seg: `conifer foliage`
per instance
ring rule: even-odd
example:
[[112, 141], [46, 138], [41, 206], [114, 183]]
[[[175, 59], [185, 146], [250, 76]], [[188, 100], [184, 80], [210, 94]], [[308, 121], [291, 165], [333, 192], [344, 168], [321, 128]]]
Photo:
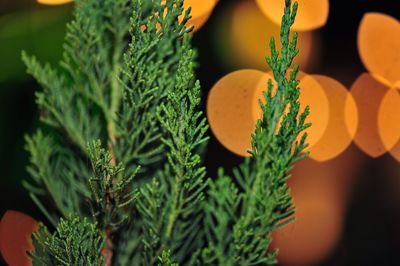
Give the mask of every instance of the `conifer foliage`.
[[35, 250], [31, 255], [35, 265], [265, 265], [276, 263], [276, 252], [269, 249], [272, 230], [292, 221], [294, 209], [286, 182], [294, 162], [306, 156], [306, 134], [302, 133], [309, 125], [305, 124], [308, 108], [301, 113], [299, 105], [298, 66], [289, 73], [293, 59], [298, 52], [296, 47], [297, 35], [290, 36], [290, 28], [296, 19], [297, 3], [286, 0], [281, 32], [282, 51], [277, 51], [274, 39], [270, 42], [271, 57], [267, 59], [277, 83], [277, 93], [273, 94], [273, 84], [269, 82], [260, 105], [263, 113], [252, 136], [251, 156], [229, 177], [221, 167], [218, 177], [208, 179], [202, 160], [202, 148], [206, 143], [208, 126], [203, 114], [199, 109], [201, 88], [194, 75], [196, 54], [191, 45], [190, 29], [185, 26], [190, 17], [190, 9], [184, 11], [183, 0], [76, 0], [73, 21], [68, 25], [63, 58], [58, 68], [40, 64], [36, 58], [22, 54], [28, 70], [43, 88], [36, 96], [43, 125], [34, 135], [26, 137], [26, 146], [31, 158], [28, 170], [32, 177], [24, 183], [33, 200], [46, 216], [51, 227], [42, 224], [39, 231], [33, 235]]

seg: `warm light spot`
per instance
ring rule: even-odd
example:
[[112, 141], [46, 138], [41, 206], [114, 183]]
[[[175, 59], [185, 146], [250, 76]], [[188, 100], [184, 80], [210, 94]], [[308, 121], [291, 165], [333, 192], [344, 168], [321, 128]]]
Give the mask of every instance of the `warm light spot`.
[[229, 74], [225, 76], [216, 83], [209, 93], [207, 103], [207, 115], [211, 130], [222, 145], [229, 150], [234, 153], [241, 156], [250, 156], [247, 152], [251, 147], [251, 135], [254, 131], [255, 127], [255, 121], [252, 115], [252, 105], [256, 86], [265, 73], [257, 70], [241, 70]]
[[383, 79], [385, 84], [389, 83], [392, 86], [400, 81], [400, 58], [399, 54], [400, 46], [400, 24], [396, 19], [384, 14], [376, 13], [368, 13], [363, 18], [359, 27], [358, 40], [358, 48], [360, 56], [365, 66], [373, 75], [378, 77], [378, 80]]
[[292, 223], [285, 227], [280, 229], [273, 233], [274, 243], [274, 247], [279, 249], [278, 261], [283, 265], [313, 265], [321, 260], [331, 253], [333, 249], [336, 245], [341, 235], [343, 219], [341, 211], [335, 201], [330, 198], [315, 191], [318, 196], [314, 195], [304, 195], [294, 198], [296, 210], [296, 220]]
[[375, 80], [370, 74], [364, 73], [356, 80], [351, 89], [351, 93], [356, 101], [359, 117], [359, 125], [354, 140], [356, 145], [364, 152], [373, 157], [378, 157], [385, 153], [387, 150], [381, 140], [378, 129], [378, 110], [385, 95], [389, 89], [384, 85]]
[[305, 159], [297, 163], [292, 173], [293, 177], [289, 182], [296, 210], [295, 215], [295, 221], [287, 226], [273, 232], [273, 247], [279, 249], [279, 254], [278, 259], [280, 264], [293, 266], [302, 265], [315, 265], [329, 255], [335, 247], [342, 234], [343, 222], [343, 215], [346, 203], [344, 193], [346, 193], [344, 181], [346, 181], [343, 176], [349, 177], [349, 173], [348, 161], [341, 160], [322, 163], [314, 161], [310, 159]]
[[[254, 68], [262, 70], [268, 69], [265, 57], [270, 55], [269, 43], [271, 36], [275, 38], [279, 50], [281, 46], [279, 40], [279, 36], [280, 28], [264, 16], [253, 1], [239, 1], [233, 8], [232, 17], [227, 19], [232, 22], [228, 38], [231, 51], [227, 57], [235, 63], [239, 68]], [[298, 41], [298, 45], [300, 52], [295, 59], [294, 63], [299, 64], [302, 69], [305, 69], [311, 65], [311, 54], [313, 51], [313, 58], [315, 58], [317, 48], [314, 39], [312, 32], [299, 33]], [[222, 36], [217, 37], [222, 38]]]
[[191, 7], [191, 14], [192, 18], [188, 21], [188, 26], [194, 26], [194, 31], [196, 31], [200, 29], [205, 23], [207, 21], [213, 10], [218, 1], [216, 0], [185, 0], [184, 3], [184, 8], [186, 9], [190, 7]]
[[[292, 29], [298, 31], [306, 31], [316, 29], [321, 27], [325, 25], [327, 21], [329, 13], [329, 0], [297, 0], [299, 6], [296, 19]], [[281, 25], [281, 21], [282, 19], [285, 2], [285, 0], [256, 0], [259, 7], [266, 16], [277, 25]]]
[[396, 144], [400, 139], [400, 96], [398, 90], [390, 89], [383, 98], [379, 109], [378, 116], [378, 128], [382, 143], [387, 151], [391, 150]]
[[343, 221], [349, 194], [356, 180], [358, 168], [362, 162], [359, 152], [354, 147], [348, 149], [342, 153], [342, 155], [326, 162], [318, 162], [308, 158], [297, 162], [296, 166], [292, 172], [293, 177], [289, 180], [289, 184], [294, 200], [296, 211], [294, 216], [296, 220], [289, 225], [274, 232], [272, 246], [279, 249], [279, 254], [278, 259], [280, 264], [293, 266], [302, 265], [317, 265], [333, 252], [343, 233]]
[[[208, 19], [212, 12], [212, 11], [218, 0], [184, 0], [184, 6], [185, 10], [191, 6], [191, 14], [192, 18], [188, 21], [188, 26], [194, 26], [194, 32], [200, 29], [205, 23]], [[74, 0], [37, 0], [39, 3], [49, 5], [59, 5], [69, 3]], [[165, 0], [163, 1], [165, 4]], [[141, 27], [144, 28], [146, 27]]]
[[330, 77], [318, 75], [311, 75], [322, 87], [328, 99], [330, 112], [327, 128], [321, 139], [313, 146], [310, 153], [310, 157], [318, 161], [327, 161], [339, 155], [349, 146], [353, 139], [358, 125], [358, 116], [356, 104], [352, 96], [342, 84]]
[[400, 89], [400, 81], [398, 82], [396, 82], [393, 86], [394, 89]]
[[37, 0], [38, 3], [48, 5], [59, 5], [69, 3], [73, 1], [74, 0]]
[[[329, 105], [328, 100], [322, 87], [313, 77], [308, 75], [303, 72], [300, 72], [298, 77], [300, 80], [299, 88], [300, 86], [300, 112], [302, 112], [306, 106], [310, 106], [310, 114], [306, 120], [306, 123], [312, 123], [312, 126], [305, 131], [308, 133], [307, 143], [309, 144], [308, 150], [314, 146], [322, 137], [328, 125], [329, 115]], [[271, 75], [272, 74], [265, 75], [260, 81], [260, 82], [257, 86], [257, 90], [255, 94], [255, 98], [253, 100], [253, 114], [255, 121], [261, 117], [261, 111], [258, 102], [262, 97], [262, 92], [267, 90], [267, 82]]]
[[300, 100], [301, 112], [306, 106], [310, 106], [310, 114], [305, 121], [312, 123], [312, 126], [305, 131], [309, 134], [307, 140], [310, 149], [320, 140], [327, 128], [330, 115], [329, 104], [327, 97], [324, 91], [319, 83], [315, 79], [310, 76], [306, 76], [300, 80]]
[[38, 229], [38, 223], [34, 219], [29, 216], [19, 212], [13, 211], [7, 211], [2, 218], [0, 225], [0, 252], [5, 261], [11, 266], [25, 266], [31, 265], [31, 258], [27, 255], [27, 251], [32, 251], [33, 247], [31, 239], [31, 234]]

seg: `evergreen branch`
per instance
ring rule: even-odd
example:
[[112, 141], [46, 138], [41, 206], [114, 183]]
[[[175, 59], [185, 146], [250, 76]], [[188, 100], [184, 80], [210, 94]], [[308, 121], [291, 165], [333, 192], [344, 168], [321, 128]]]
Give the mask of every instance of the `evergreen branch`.
[[141, 189], [141, 196], [137, 202], [137, 207], [140, 214], [143, 222], [142, 227], [142, 235], [143, 252], [142, 265], [155, 265], [158, 259], [159, 254], [163, 248], [162, 245], [161, 233], [163, 229], [163, 224], [160, 220], [159, 214], [163, 212], [162, 205], [162, 194], [159, 182], [154, 178], [152, 183], [147, 185]]
[[[275, 41], [271, 38], [271, 56], [267, 60], [273, 72], [278, 87], [276, 95], [272, 96], [272, 81], [268, 82], [268, 91], [264, 93], [264, 102], [260, 100], [260, 106], [262, 110], [262, 117], [257, 123], [255, 131], [252, 137], [252, 159], [246, 160], [242, 168], [251, 175], [242, 178], [242, 183], [246, 183], [246, 190], [243, 195], [243, 208], [239, 222], [234, 226], [234, 239], [235, 261], [236, 265], [251, 264], [267, 264], [274, 263], [275, 253], [264, 256], [271, 240], [270, 235], [271, 231], [289, 222], [294, 211], [290, 194], [286, 182], [289, 177], [288, 173], [292, 168], [292, 163], [308, 155], [300, 153], [306, 148], [306, 133], [302, 136], [301, 140], [297, 141], [299, 136], [309, 125], [304, 123], [305, 119], [309, 112], [308, 108], [297, 118], [300, 110], [298, 82], [296, 78], [298, 71], [298, 66], [296, 66], [287, 80], [287, 74], [294, 58], [298, 54], [297, 43], [297, 36], [295, 32], [291, 41], [289, 40], [290, 28], [294, 23], [297, 10], [297, 2], [292, 6], [291, 0], [286, 0], [284, 15], [282, 19], [281, 36], [281, 43], [282, 47], [280, 56], [275, 47]], [[289, 107], [289, 113], [285, 112]]]
[[[252, 140], [251, 158], [247, 158], [239, 169], [234, 170], [234, 175], [241, 192], [235, 195], [236, 187], [233, 183], [229, 185], [229, 178], [220, 175], [219, 179], [212, 185], [204, 208], [206, 212], [211, 206], [218, 209], [218, 216], [210, 219], [205, 219], [205, 229], [208, 234], [207, 239], [209, 243], [208, 247], [197, 254], [196, 263], [202, 265], [268, 265], [276, 263], [276, 252], [267, 252], [271, 242], [271, 232], [291, 221], [294, 210], [291, 197], [286, 183], [294, 162], [305, 157], [308, 153], [302, 153], [306, 146], [306, 134], [303, 134], [299, 142], [299, 135], [310, 125], [304, 123], [309, 111], [308, 107], [299, 115], [300, 110], [298, 81], [296, 78], [299, 68], [295, 66], [288, 79], [287, 74], [298, 51], [297, 46], [297, 33], [290, 41], [290, 28], [294, 22], [297, 10], [297, 2], [292, 6], [291, 0], [286, 0], [280, 36], [282, 45], [281, 54], [276, 50], [275, 41], [271, 39], [271, 57], [266, 59], [271, 68], [278, 86], [276, 94], [272, 94], [273, 89], [272, 80], [269, 81], [267, 91], [263, 93], [263, 100], [259, 102], [262, 110], [262, 118], [258, 120]], [[217, 185], [222, 182], [226, 183], [225, 187]], [[221, 196], [229, 194], [231, 198]], [[221, 206], [228, 206], [221, 210]], [[231, 229], [226, 231], [226, 226]]]
[[[35, 57], [28, 57], [24, 52], [22, 57], [28, 69], [28, 73], [35, 77], [39, 84], [43, 87], [44, 91], [36, 93], [37, 103], [42, 112], [41, 120], [47, 124], [60, 130], [61, 132], [66, 134], [71, 141], [84, 152], [85, 150], [86, 140], [91, 138], [93, 136], [99, 136], [100, 134], [99, 128], [90, 127], [86, 122], [88, 122], [85, 116], [90, 112], [86, 106], [82, 98], [77, 98], [77, 95], [69, 87], [66, 83], [65, 78], [61, 76], [53, 69], [48, 65], [42, 66]], [[98, 115], [92, 115], [92, 119], [97, 122], [100, 122]], [[70, 108], [70, 106], [74, 106], [77, 108]]]
[[204, 179], [206, 172], [205, 168], [200, 166], [201, 161], [199, 156], [196, 152], [196, 148], [208, 139], [204, 135], [208, 128], [202, 115], [197, 109], [200, 103], [200, 87], [198, 81], [193, 85], [193, 51], [187, 50], [180, 62], [178, 72], [176, 77], [177, 81], [175, 90], [169, 93], [167, 103], [160, 106], [159, 113], [159, 118], [163, 127], [168, 133], [167, 137], [163, 138], [163, 142], [168, 148], [168, 167], [167, 167], [164, 181], [168, 188], [166, 199], [166, 210], [168, 214], [165, 227], [164, 238], [169, 242], [174, 257], [179, 249], [181, 261], [185, 253], [192, 248], [193, 233], [198, 229], [197, 219], [196, 218], [199, 214], [200, 203], [203, 198], [203, 191], [205, 186]]
[[218, 171], [218, 177], [216, 181], [210, 181], [207, 191], [207, 200], [203, 202], [204, 218], [204, 222], [205, 226], [204, 230], [207, 246], [200, 252], [199, 252], [192, 258], [191, 265], [232, 265], [230, 250], [228, 248], [233, 239], [233, 235], [231, 229], [237, 221], [236, 218], [240, 205], [239, 190], [230, 177], [225, 175], [222, 168]]
[[182, 0], [167, 0], [164, 5], [158, 0], [152, 1], [151, 10], [146, 14], [141, 0], [133, 0], [133, 13], [131, 19], [131, 41], [128, 51], [125, 55], [126, 68], [122, 78], [129, 81], [124, 88], [124, 99], [122, 103], [122, 110], [119, 115], [118, 125], [120, 136], [116, 148], [117, 157], [127, 165], [141, 165], [142, 167], [138, 180], [149, 181], [155, 173], [158, 166], [165, 162], [164, 149], [160, 138], [164, 133], [156, 116], [157, 106], [166, 99], [166, 95], [175, 87], [174, 77], [183, 51], [181, 37], [188, 31], [184, 25], [189, 17], [188, 13], [185, 14], [183, 21], [179, 22], [178, 17], [183, 12]]
[[71, 216], [66, 219], [61, 219], [54, 234], [50, 234], [47, 228], [43, 225], [41, 225], [39, 231], [33, 234], [33, 243], [35, 247], [35, 251], [31, 255], [33, 259], [33, 265], [41, 266], [44, 265], [53, 266], [51, 265], [80, 266], [92, 265], [95, 266], [103, 266], [105, 261], [103, 256], [101, 255], [105, 242], [105, 238], [100, 235], [98, 230], [96, 224], [91, 223], [86, 219], [81, 220], [80, 218]]
[[93, 215], [97, 222], [100, 229], [104, 232], [107, 237], [106, 248], [106, 257], [107, 265], [111, 265], [114, 251], [114, 246], [113, 239], [117, 231], [121, 229], [128, 220], [130, 216], [128, 210], [132, 209], [133, 203], [137, 197], [138, 193], [132, 187], [133, 180], [140, 167], [139, 167], [127, 177], [125, 170], [122, 164], [114, 165], [113, 158], [110, 152], [101, 147], [101, 141], [97, 140], [88, 145], [88, 152], [92, 163], [93, 175], [89, 180], [89, 184], [92, 192], [90, 204], [91, 204]]
[[[132, 39], [125, 57], [126, 67], [122, 78], [128, 81], [124, 88], [124, 98], [118, 122], [120, 135], [115, 149], [117, 156], [126, 165], [134, 166], [141, 165], [142, 167], [136, 180], [139, 186], [144, 182], [145, 184], [140, 190], [141, 196], [137, 203], [137, 209], [140, 214], [135, 221], [134, 226], [130, 225], [126, 228], [128, 237], [123, 236], [119, 245], [124, 246], [130, 251], [121, 249], [119, 254], [124, 254], [120, 261], [130, 264], [134, 263], [142, 265], [156, 265], [163, 250], [170, 250], [162, 235], [165, 229], [160, 214], [165, 214], [165, 206], [159, 202], [165, 198], [165, 192], [159, 193], [160, 189], [165, 190], [167, 184], [163, 181], [172, 177], [160, 174], [159, 167], [166, 163], [168, 159], [165, 154], [167, 149], [164, 144], [162, 139], [167, 133], [157, 115], [160, 104], [168, 99], [167, 95], [178, 86], [176, 78], [179, 64], [186, 48], [183, 48], [183, 43], [190, 41], [182, 38], [190, 29], [184, 28], [189, 16], [188, 11], [183, 15], [183, 19], [177, 19], [183, 13], [183, 0], [168, 0], [163, 3], [159, 0], [152, 1], [149, 9], [149, 1], [133, 0], [133, 13], [131, 19], [131, 33]], [[142, 241], [141, 245], [128, 238], [141, 237]], [[153, 182], [149, 182], [153, 176], [159, 176]], [[132, 253], [143, 254], [142, 258], [136, 255], [132, 256]], [[136, 212], [135, 208], [130, 212]]]
[[26, 137], [26, 150], [30, 152], [31, 156], [30, 161], [30, 165], [27, 169], [32, 177], [32, 183], [25, 181], [24, 186], [31, 191], [30, 196], [38, 206], [46, 215], [49, 220], [55, 225], [57, 219], [55, 215], [48, 212], [39, 198], [43, 198], [43, 196], [48, 195], [59, 212], [65, 217], [70, 213], [85, 214], [85, 207], [81, 198], [89, 197], [90, 191], [87, 185], [87, 180], [85, 177], [89, 176], [86, 166], [67, 149], [61, 148], [57, 142], [49, 136], [45, 136], [40, 130], [33, 137]]
[[189, 183], [185, 185], [185, 182], [197, 182], [197, 177], [203, 177], [205, 173], [205, 168], [196, 169], [200, 162], [199, 156], [193, 154], [198, 145], [207, 139], [203, 137], [206, 128], [203, 123], [198, 123], [201, 113], [194, 113], [195, 109], [199, 104], [199, 85], [197, 82], [193, 91], [186, 90], [193, 78], [193, 74], [186, 69], [191, 69], [191, 52], [189, 51], [180, 64], [180, 68], [178, 71], [177, 81], [178, 86], [175, 91], [171, 92], [168, 96], [169, 101], [166, 105], [162, 104], [159, 111], [159, 118], [163, 127], [169, 134], [168, 138], [163, 138], [163, 143], [169, 148], [168, 161], [170, 167], [168, 171], [176, 180], [172, 183], [171, 192], [170, 213], [165, 234], [167, 238], [171, 237], [172, 231], [175, 225], [176, 220], [183, 208], [184, 201], [181, 201], [181, 194], [187, 185], [189, 189]]
[[120, 227], [120, 225], [128, 219], [128, 214], [123, 210], [129, 205], [131, 205], [137, 196], [137, 192], [135, 190], [131, 190], [133, 180], [140, 167], [137, 168], [131, 175], [127, 176], [125, 174], [125, 169], [121, 163], [116, 166], [113, 165], [112, 160], [112, 156], [110, 152], [101, 147], [101, 142], [97, 140], [88, 145], [88, 152], [92, 163], [93, 175], [89, 180], [89, 182], [92, 194], [92, 200], [91, 204], [94, 216], [98, 222], [99, 226], [105, 231], [109, 231], [109, 234]]
[[167, 163], [163, 172], [160, 176], [160, 182], [153, 181], [153, 185], [141, 191], [142, 196], [139, 200], [139, 210], [145, 222], [144, 226], [146, 231], [145, 244], [146, 249], [147, 265], [152, 265], [166, 248], [170, 249], [172, 258], [178, 262], [182, 263], [190, 252], [195, 250], [196, 243], [194, 239], [198, 236], [200, 225], [200, 204], [203, 198], [203, 191], [206, 185], [204, 181], [205, 168], [200, 166], [201, 159], [195, 150], [208, 139], [204, 137], [207, 127], [201, 113], [197, 109], [200, 103], [200, 88], [198, 82], [194, 83], [193, 64], [193, 53], [188, 46], [189, 36], [185, 36], [181, 39], [183, 56], [180, 60], [175, 78], [175, 88], [167, 94], [166, 102], [161, 104], [157, 112], [159, 121], [166, 133], [162, 140], [167, 150]]
[[[190, 9], [184, 12], [182, 0], [149, 0], [77, 0], [73, 20], [68, 26], [61, 69], [56, 70], [47, 65], [42, 65], [33, 57], [23, 56], [29, 71], [43, 87], [43, 91], [37, 94], [37, 101], [42, 113], [42, 120], [50, 126], [45, 135], [40, 131], [26, 140], [31, 159], [28, 169], [33, 179], [24, 183], [34, 201], [57, 229], [52, 235], [43, 225], [33, 240], [37, 250], [32, 254], [35, 264], [46, 265], [179, 265], [267, 265], [276, 263], [276, 251], [269, 252], [272, 231], [291, 221], [294, 211], [287, 183], [294, 162], [306, 156], [306, 134], [301, 133], [310, 125], [304, 122], [309, 112], [308, 107], [300, 114], [298, 67], [290, 71], [291, 63], [298, 52], [296, 32], [290, 38], [290, 29], [296, 16], [297, 4], [287, 0], [282, 21], [281, 36], [282, 49], [278, 53], [273, 38], [270, 43], [271, 55], [267, 60], [277, 83], [276, 95], [272, 95], [273, 87], [271, 80], [260, 104], [263, 116], [258, 121], [252, 139], [251, 158], [247, 158], [230, 178], [221, 169], [217, 180], [205, 180], [206, 170], [202, 165], [199, 151], [206, 143], [207, 124], [200, 109], [200, 84], [194, 77], [195, 52], [191, 48], [190, 28], [184, 27], [190, 16]], [[46, 195], [58, 211], [48, 211], [43, 199]], [[132, 9], [129, 41], [129, 13]], [[91, 215], [95, 222], [91, 223], [85, 218]]]
[[162, 251], [162, 255], [159, 258], [158, 266], [178, 266], [178, 264], [172, 262], [171, 259], [171, 255], [169, 250], [168, 252], [164, 251], [163, 253]]
[[118, 0], [84, 1], [76, 1], [76, 12], [74, 12], [74, 20], [68, 25], [63, 60], [61, 64], [64, 68], [72, 81], [73, 86], [76, 91], [88, 96], [94, 103], [100, 107], [106, 121], [109, 142], [110, 141], [112, 145], [116, 140], [117, 135], [115, 123], [117, 113], [121, 100], [122, 86], [118, 80], [123, 60], [122, 55], [127, 46], [125, 40], [129, 27], [128, 19], [130, 10], [129, 0]]
[[[36, 94], [37, 102], [41, 112], [41, 120], [49, 126], [44, 137], [37, 137], [27, 138], [27, 147], [32, 156], [31, 165], [28, 170], [32, 174], [34, 186], [26, 181], [26, 186], [30, 191], [33, 199], [53, 223], [57, 220], [58, 212], [65, 218], [70, 212], [85, 216], [90, 214], [86, 199], [90, 197], [89, 179], [92, 171], [87, 163], [89, 156], [86, 145], [93, 140], [100, 139], [106, 143], [113, 158], [113, 163], [117, 163], [113, 146], [118, 136], [116, 124], [117, 120], [117, 115], [122, 101], [123, 83], [121, 79], [121, 68], [124, 64], [123, 55], [128, 45], [130, 4], [130, 0], [76, 0], [73, 19], [67, 26], [67, 32], [63, 52], [63, 58], [58, 69], [45, 65], [40, 64], [35, 57], [30, 57], [23, 53], [22, 57], [27, 66], [28, 72], [32, 74], [44, 90]], [[48, 204], [42, 203], [41, 198], [47, 195], [51, 198], [58, 211], [56, 214], [46, 210]], [[44, 149], [50, 150], [52, 155], [40, 159], [36, 159]]]

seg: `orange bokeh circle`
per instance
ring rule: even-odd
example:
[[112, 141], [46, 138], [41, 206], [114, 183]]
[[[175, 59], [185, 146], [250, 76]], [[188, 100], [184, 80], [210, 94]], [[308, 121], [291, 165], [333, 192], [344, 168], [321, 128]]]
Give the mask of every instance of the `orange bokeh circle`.
[[333, 252], [343, 233], [343, 225], [345, 212], [349, 194], [357, 176], [357, 167], [362, 162], [354, 146], [353, 149], [347, 149], [341, 156], [326, 162], [319, 162], [309, 158], [304, 159], [296, 163], [296, 167], [291, 172], [292, 177], [288, 182], [294, 201], [295, 212], [294, 217], [296, 221], [274, 232], [273, 235], [272, 247], [279, 249], [278, 258], [279, 264], [292, 266], [303, 265], [317, 265]]
[[387, 150], [381, 139], [378, 128], [378, 111], [382, 101], [389, 88], [379, 82], [371, 75], [367, 73], [363, 73], [353, 84], [351, 89], [351, 93], [354, 98], [355, 99], [359, 115], [359, 122], [354, 141], [357, 146], [368, 155], [375, 158], [384, 154]]
[[313, 265], [319, 262], [328, 256], [336, 246], [342, 234], [343, 226], [343, 214], [345, 203], [343, 200], [343, 185], [338, 180], [337, 176], [332, 173], [330, 163], [321, 163], [313, 161], [310, 159], [305, 159], [300, 162], [292, 173], [293, 177], [289, 182], [294, 201], [295, 213], [295, 221], [288, 225], [273, 232], [273, 240], [272, 245], [279, 250], [278, 259], [281, 265]]
[[184, 2], [184, 6], [185, 10], [190, 7], [191, 7], [191, 16], [192, 18], [188, 21], [187, 25], [190, 26], [194, 26], [193, 32], [194, 31], [195, 32], [201, 28], [206, 22], [210, 16], [214, 8], [218, 1], [219, 0], [185, 0]]
[[48, 5], [59, 5], [69, 3], [73, 1], [74, 0], [37, 0], [38, 3]]
[[314, 195], [308, 195], [294, 196], [294, 203], [296, 208], [295, 221], [284, 227], [273, 232], [273, 246], [279, 249], [278, 258], [281, 265], [312, 265], [320, 261], [332, 252], [341, 236], [343, 225], [342, 209], [333, 198], [314, 191]]
[[327, 128], [319, 141], [311, 148], [310, 155], [311, 158], [318, 161], [327, 161], [341, 154], [351, 143], [355, 135], [358, 123], [358, 116], [356, 104], [352, 96], [348, 91], [345, 86], [330, 77], [318, 75], [311, 75], [321, 86], [327, 96], [329, 103], [330, 116]]
[[31, 259], [26, 252], [34, 249], [31, 238], [32, 233], [38, 229], [38, 223], [34, 219], [27, 215], [19, 212], [13, 211], [7, 211], [2, 218], [0, 225], [0, 252], [4, 259], [9, 265], [28, 266], [32, 264]]
[[[280, 27], [264, 16], [253, 1], [240, 1], [234, 4], [231, 17], [225, 19], [230, 21], [229, 36], [228, 36], [230, 52], [227, 56], [237, 67], [244, 68], [254, 68], [262, 70], [269, 69], [265, 59], [266, 56], [270, 56], [270, 50], [269, 45], [271, 37], [274, 37], [277, 45], [277, 49], [280, 49]], [[317, 49], [314, 35], [310, 32], [299, 33], [298, 41], [298, 45], [300, 52], [294, 60], [294, 64], [299, 64], [302, 69], [307, 69], [312, 63], [311, 53], [315, 55]], [[224, 27], [229, 27], [229, 25], [224, 25]]]
[[[185, 10], [191, 7], [191, 19], [188, 21], [187, 26], [194, 26], [193, 32], [195, 32], [201, 28], [206, 22], [210, 16], [214, 8], [218, 1], [219, 0], [185, 0], [183, 4]], [[38, 3], [48, 5], [59, 5], [69, 3], [74, 1], [72, 0], [37, 0]], [[163, 0], [163, 4], [167, 1]], [[143, 29], [146, 27], [142, 27]]]
[[249, 156], [248, 151], [251, 147], [251, 135], [254, 131], [256, 123], [252, 115], [252, 106], [255, 89], [260, 80], [266, 73], [256, 70], [240, 70], [231, 73], [225, 76], [216, 83], [211, 90], [208, 96], [207, 105], [207, 115], [211, 130], [222, 145], [229, 150], [234, 153], [241, 156]]
[[[329, 0], [297, 0], [299, 6], [295, 22], [292, 29], [298, 31], [307, 31], [316, 29], [321, 27], [325, 25], [327, 21], [329, 13]], [[285, 5], [285, 0], [256, 0], [257, 3], [262, 12], [272, 21], [277, 25], [281, 25], [281, 22]]]
[[[240, 70], [229, 74], [225, 76], [216, 83], [209, 94], [207, 102], [207, 114], [211, 130], [222, 145], [235, 154], [242, 156], [249, 156], [248, 152], [251, 147], [251, 135], [254, 131], [256, 122], [261, 116], [261, 110], [259, 105], [259, 101], [262, 97], [262, 92], [267, 90], [267, 81], [273, 77], [270, 73], [266, 73], [256, 70]], [[320, 84], [313, 78], [302, 72], [300, 74], [300, 86], [301, 90], [300, 97], [301, 111], [308, 105], [311, 109], [311, 113], [305, 122], [313, 122], [313, 126], [306, 130], [308, 136], [309, 149], [315, 145], [323, 135], [327, 127], [329, 118], [329, 107], [328, 100]]]
[[400, 79], [400, 60], [399, 56], [400, 44], [400, 23], [394, 18], [384, 14], [376, 13], [367, 13], [363, 18], [359, 26], [358, 39], [358, 48], [361, 59], [366, 67], [376, 79], [391, 87], [395, 87], [399, 85]]
[[390, 151], [399, 142], [400, 138], [400, 123], [396, 123], [400, 120], [400, 96], [397, 90], [392, 89], [387, 91], [382, 100], [379, 108], [378, 115], [378, 129], [381, 140], [386, 150], [386, 151]]

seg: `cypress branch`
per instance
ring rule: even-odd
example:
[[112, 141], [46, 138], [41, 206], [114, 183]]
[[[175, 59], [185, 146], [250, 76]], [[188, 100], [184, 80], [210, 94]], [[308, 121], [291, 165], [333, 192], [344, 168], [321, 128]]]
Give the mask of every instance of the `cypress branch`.
[[45, 226], [41, 224], [39, 231], [34, 234], [34, 239], [35, 251], [32, 255], [34, 265], [42, 266], [43, 265], [59, 265], [72, 266], [70, 265], [83, 266], [88, 265], [99, 266], [104, 265], [105, 260], [101, 253], [105, 242], [105, 238], [99, 234], [95, 224], [91, 223], [86, 219], [82, 220], [78, 217], [71, 216], [66, 219], [61, 219], [53, 235], [51, 234]]
[[[310, 125], [304, 123], [309, 111], [308, 107], [299, 115], [300, 110], [298, 81], [296, 77], [298, 73], [298, 66], [294, 67], [287, 79], [293, 59], [298, 54], [297, 43], [297, 33], [290, 40], [290, 28], [294, 22], [297, 10], [297, 2], [292, 6], [290, 0], [286, 0], [281, 30], [281, 52], [277, 52], [274, 38], [270, 41], [271, 57], [266, 59], [273, 72], [277, 85], [276, 95], [272, 94], [273, 88], [272, 81], [268, 81], [268, 89], [263, 95], [263, 100], [259, 102], [263, 117], [257, 121], [255, 132], [252, 136], [252, 146], [251, 155], [234, 173], [238, 186], [222, 174], [208, 192], [208, 199], [204, 207], [205, 211], [211, 218], [205, 219], [208, 247], [198, 254], [200, 265], [267, 265], [276, 263], [277, 251], [268, 252], [271, 241], [271, 232], [276, 229], [292, 221], [294, 210], [292, 200], [286, 182], [290, 175], [290, 171], [294, 162], [305, 157], [308, 153], [302, 153], [306, 146], [306, 134], [302, 135], [298, 142], [299, 135]], [[219, 217], [213, 217], [213, 208], [217, 208]], [[289, 112], [285, 113], [288, 108]]]

